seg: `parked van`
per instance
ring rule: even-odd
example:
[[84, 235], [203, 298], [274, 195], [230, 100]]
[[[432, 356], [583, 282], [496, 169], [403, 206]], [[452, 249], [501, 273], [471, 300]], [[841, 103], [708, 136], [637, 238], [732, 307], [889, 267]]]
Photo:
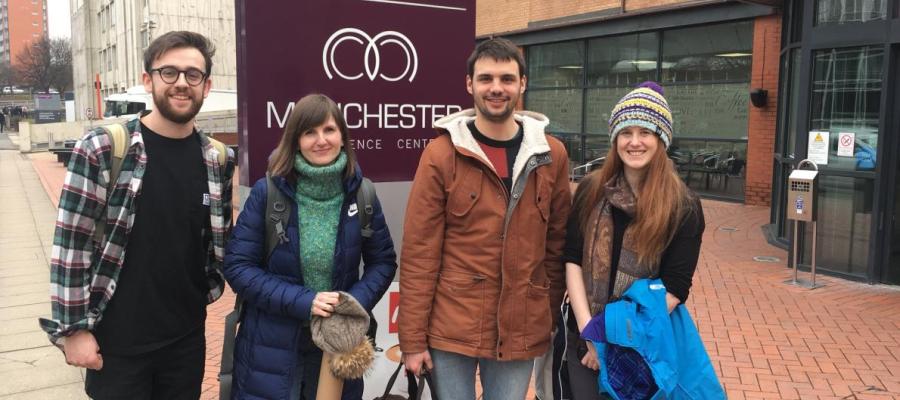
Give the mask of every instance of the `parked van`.
[[[135, 86], [130, 88], [124, 93], [120, 93], [112, 94], [104, 99], [105, 107], [104, 118], [109, 119], [123, 116], [132, 115], [144, 110], [152, 110], [154, 106], [151, 94], [146, 92], [143, 86]], [[205, 112], [229, 110], [237, 110], [237, 95], [235, 90], [229, 90], [211, 89], [199, 112]]]

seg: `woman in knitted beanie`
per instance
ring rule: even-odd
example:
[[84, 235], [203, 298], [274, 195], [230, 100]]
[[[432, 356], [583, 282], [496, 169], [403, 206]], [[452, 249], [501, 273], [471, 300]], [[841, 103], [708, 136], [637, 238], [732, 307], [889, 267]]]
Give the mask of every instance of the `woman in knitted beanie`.
[[[613, 108], [609, 123], [611, 147], [602, 168], [590, 174], [579, 184], [568, 224], [565, 254], [568, 293], [571, 304], [567, 329], [567, 348], [569, 375], [573, 396], [577, 400], [603, 398], [598, 387], [598, 371], [601, 367], [593, 345], [580, 338], [580, 334], [592, 317], [603, 311], [606, 304], [616, 300], [638, 279], [660, 277], [665, 284], [668, 312], [686, 301], [697, 262], [705, 224], [699, 199], [682, 182], [666, 152], [672, 141], [672, 116], [661, 87], [653, 82], [645, 82], [622, 98]], [[634, 373], [628, 387], [639, 388], [644, 383], [651, 387], [645, 394], [636, 394], [630, 398], [649, 398], [654, 392], [652, 378], [649, 382], [637, 382], [646, 377]]]
[[[270, 157], [267, 172], [274, 187], [287, 204], [273, 203], [273, 209], [280, 205], [288, 211], [286, 221], [276, 223], [275, 230], [280, 232], [277, 246], [268, 255], [267, 222], [274, 215], [267, 211], [268, 184], [266, 177], [256, 182], [236, 223], [226, 250], [224, 273], [230, 285], [244, 301], [243, 314], [235, 345], [232, 398], [315, 399], [323, 353], [313, 342], [310, 320], [332, 320], [355, 329], [337, 329], [339, 335], [350, 334], [358, 347], [357, 357], [343, 360], [354, 364], [355, 378], [344, 381], [342, 399], [361, 399], [363, 391], [361, 376], [373, 356], [371, 345], [365, 337], [369, 314], [392, 282], [397, 266], [393, 244], [377, 196], [372, 203], [371, 236], [363, 239], [359, 216], [367, 211], [356, 200], [363, 179], [352, 148], [347, 125], [336, 103], [322, 94], [311, 94], [296, 102], [287, 121], [279, 144]], [[366, 261], [361, 274], [359, 266], [361, 259]]]

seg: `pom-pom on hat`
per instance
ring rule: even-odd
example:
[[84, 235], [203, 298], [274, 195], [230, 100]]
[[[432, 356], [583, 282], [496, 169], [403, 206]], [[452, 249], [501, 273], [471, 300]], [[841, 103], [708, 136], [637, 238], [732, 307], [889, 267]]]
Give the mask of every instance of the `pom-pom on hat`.
[[630, 126], [637, 126], [649, 129], [659, 136], [667, 149], [670, 145], [673, 133], [672, 127], [673, 123], [671, 111], [666, 100], [663, 96], [663, 88], [654, 81], [646, 81], [623, 97], [613, 108], [609, 122], [611, 144], [615, 147], [615, 140], [618, 133], [623, 129]]
[[362, 377], [369, 368], [374, 360], [374, 350], [366, 335], [370, 321], [369, 314], [355, 298], [346, 292], [339, 292], [339, 301], [330, 317], [324, 318], [316, 315], [312, 316], [311, 327], [312, 339], [316, 346], [326, 352], [335, 354], [330, 365], [332, 373], [337, 377], [343, 379], [356, 379]]

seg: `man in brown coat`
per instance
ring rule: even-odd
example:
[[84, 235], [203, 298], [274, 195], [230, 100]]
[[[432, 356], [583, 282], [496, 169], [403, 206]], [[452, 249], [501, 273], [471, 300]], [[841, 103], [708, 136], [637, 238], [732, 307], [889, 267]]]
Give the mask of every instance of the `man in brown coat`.
[[504, 39], [491, 39], [478, 45], [468, 60], [467, 90], [472, 94], [475, 107], [442, 118], [434, 123], [440, 134], [425, 149], [416, 172], [406, 214], [400, 272], [399, 339], [407, 369], [416, 375], [431, 369], [440, 400], [475, 398], [475, 370], [479, 369], [485, 399], [525, 399], [534, 359], [547, 351], [554, 323], [552, 310], [558, 309], [565, 289], [564, 267], [561, 258], [570, 201], [567, 152], [560, 141], [544, 133], [549, 119], [538, 113], [514, 110], [526, 87], [525, 62], [515, 45]]

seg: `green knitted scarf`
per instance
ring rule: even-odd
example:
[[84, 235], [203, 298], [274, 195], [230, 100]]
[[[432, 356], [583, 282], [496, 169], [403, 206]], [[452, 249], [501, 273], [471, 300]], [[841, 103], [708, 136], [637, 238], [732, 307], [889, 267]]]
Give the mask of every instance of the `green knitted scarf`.
[[341, 151], [337, 159], [331, 164], [323, 166], [310, 165], [299, 153], [295, 156], [295, 169], [299, 175], [295, 196], [298, 206], [301, 268], [305, 286], [317, 292], [332, 290], [332, 275], [337, 231], [343, 199], [343, 188], [342, 177], [347, 161], [345, 153]]

